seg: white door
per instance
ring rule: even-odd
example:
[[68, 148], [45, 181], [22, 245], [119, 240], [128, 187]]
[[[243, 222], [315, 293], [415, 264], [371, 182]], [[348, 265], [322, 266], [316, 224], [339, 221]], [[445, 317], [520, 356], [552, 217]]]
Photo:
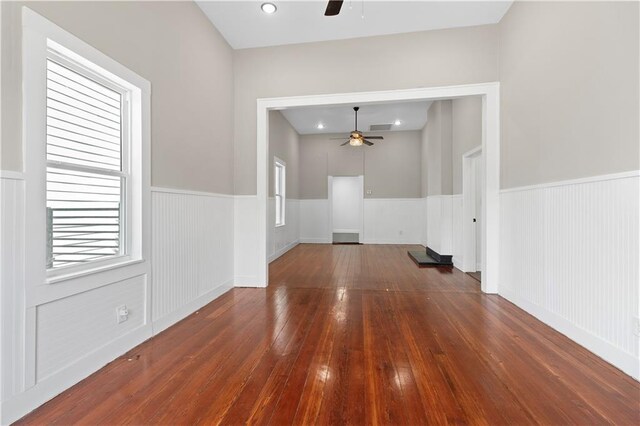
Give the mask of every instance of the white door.
[[480, 155], [473, 158], [472, 166], [472, 170], [474, 182], [473, 186], [474, 190], [475, 230], [475, 257], [476, 271], [481, 271], [482, 259], [482, 179], [482, 168], [481, 157]]
[[349, 233], [358, 234], [360, 241], [362, 237], [363, 207], [363, 181], [362, 176], [357, 176], [353, 177], [332, 177], [331, 181], [332, 229], [332, 233]]

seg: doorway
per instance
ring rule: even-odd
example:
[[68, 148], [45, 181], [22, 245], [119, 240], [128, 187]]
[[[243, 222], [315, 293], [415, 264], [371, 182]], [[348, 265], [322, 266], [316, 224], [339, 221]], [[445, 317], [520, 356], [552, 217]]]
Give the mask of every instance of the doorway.
[[247, 200], [242, 209], [236, 209], [236, 227], [242, 230], [235, 251], [245, 253], [235, 266], [236, 275], [245, 276], [244, 285], [262, 287], [268, 285], [268, 262], [266, 238], [268, 219], [267, 215], [268, 181], [268, 116], [269, 110], [306, 106], [379, 103], [418, 100], [450, 99], [467, 96], [482, 96], [482, 151], [483, 174], [482, 185], [483, 212], [482, 231], [482, 262], [483, 278], [481, 288], [484, 293], [498, 293], [499, 253], [500, 172], [499, 168], [500, 152], [500, 86], [498, 82], [489, 83], [396, 90], [299, 96], [257, 99], [257, 162], [256, 166], [257, 188], [256, 197]]
[[359, 244], [363, 238], [364, 188], [364, 176], [329, 176], [328, 181], [328, 190], [331, 216], [330, 225], [332, 242], [342, 244]]
[[463, 271], [472, 274], [473, 277], [481, 281], [480, 276], [483, 266], [483, 231], [484, 227], [483, 200], [483, 195], [484, 177], [482, 147], [477, 147], [464, 154], [462, 158], [463, 188]]

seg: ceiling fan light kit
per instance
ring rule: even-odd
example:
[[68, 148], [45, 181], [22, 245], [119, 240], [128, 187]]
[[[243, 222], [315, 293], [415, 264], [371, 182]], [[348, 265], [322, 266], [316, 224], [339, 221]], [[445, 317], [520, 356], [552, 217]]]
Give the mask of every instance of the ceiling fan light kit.
[[349, 138], [346, 142], [343, 143], [339, 146], [344, 146], [348, 144], [355, 147], [365, 145], [370, 146], [375, 145], [367, 139], [378, 139], [380, 140], [385, 139], [381, 136], [366, 136], [361, 132], [357, 129], [357, 116], [359, 109], [356, 105], [353, 109], [355, 113], [355, 129], [350, 133]]

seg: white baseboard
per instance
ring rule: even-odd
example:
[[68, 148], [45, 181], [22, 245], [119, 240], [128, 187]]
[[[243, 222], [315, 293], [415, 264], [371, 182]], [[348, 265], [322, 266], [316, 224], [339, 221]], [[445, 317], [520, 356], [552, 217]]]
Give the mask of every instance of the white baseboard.
[[640, 360], [632, 355], [618, 348], [588, 331], [577, 326], [566, 319], [546, 309], [517, 296], [506, 289], [500, 289], [499, 294], [503, 297], [559, 332], [595, 354], [607, 362], [615, 366], [636, 380], [640, 380]]
[[246, 276], [240, 275], [235, 277], [234, 282], [234, 287], [239, 287], [260, 288], [264, 288], [266, 287], [265, 283], [258, 282], [258, 277], [255, 275], [248, 275]]
[[463, 267], [463, 262], [459, 259], [457, 257], [453, 256], [452, 260], [453, 264], [454, 267], [464, 272]]
[[0, 423], [9, 424], [19, 419], [33, 410], [72, 386], [76, 384], [139, 344], [152, 337], [152, 326], [148, 324], [142, 326], [131, 332], [93, 351], [65, 368], [41, 381], [34, 386], [1, 403], [2, 418]]
[[272, 255], [269, 258], [268, 262], [270, 263], [277, 259], [296, 246], [300, 243], [298, 239], [277, 251]]
[[154, 321], [152, 325], [153, 331], [153, 335], [156, 335], [173, 325], [214, 300], [220, 296], [233, 288], [233, 284], [232, 280], [229, 280], [212, 290], [182, 306], [178, 309]]
[[332, 242], [330, 239], [326, 238], [300, 238], [299, 243], [318, 244], [331, 244]]
[[390, 240], [378, 239], [371, 239], [369, 240], [365, 240], [361, 242], [364, 244], [370, 244], [374, 245], [376, 244], [399, 245], [421, 245], [420, 241], [416, 240], [394, 240], [388, 239]]
[[334, 228], [333, 233], [351, 233], [360, 234], [362, 230], [358, 229], [335, 229]]

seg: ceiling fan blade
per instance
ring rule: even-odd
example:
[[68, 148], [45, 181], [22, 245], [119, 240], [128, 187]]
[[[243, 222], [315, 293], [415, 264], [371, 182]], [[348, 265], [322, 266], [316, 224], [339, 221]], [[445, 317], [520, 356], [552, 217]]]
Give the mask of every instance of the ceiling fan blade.
[[329, 0], [327, 6], [324, 16], [335, 16], [339, 14], [343, 3], [343, 0]]
[[349, 144], [349, 140], [347, 140], [347, 141], [341, 144], [340, 146], [344, 146], [348, 144]]
[[329, 138], [329, 140], [342, 140], [345, 138], [343, 137], [332, 137], [334, 138]]
[[365, 144], [368, 146], [371, 146], [375, 144], [371, 142], [366, 139], [364, 139], [363, 142]]
[[385, 139], [381, 136], [364, 136], [368, 139], [376, 139], [380, 140]]

